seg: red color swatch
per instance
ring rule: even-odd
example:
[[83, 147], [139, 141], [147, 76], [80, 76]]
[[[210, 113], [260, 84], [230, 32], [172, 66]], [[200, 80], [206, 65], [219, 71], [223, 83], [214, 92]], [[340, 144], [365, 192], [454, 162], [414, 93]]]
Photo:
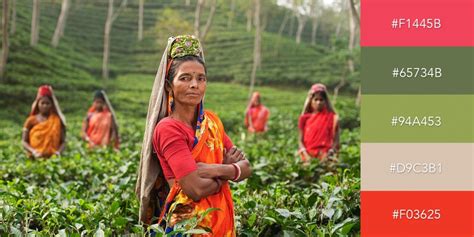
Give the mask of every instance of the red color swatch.
[[[361, 46], [459, 46], [474, 46], [474, 0], [361, 0]], [[393, 19], [404, 19], [400, 28], [392, 28]], [[441, 24], [441, 28], [429, 27], [433, 22], [427, 19], [434, 21], [439, 18]], [[413, 26], [415, 19], [419, 21]], [[408, 28], [409, 21], [413, 24]]]
[[[474, 236], [473, 225], [474, 227], [474, 191], [361, 191], [361, 233], [363, 237], [401, 237], [442, 237], [470, 237]], [[427, 219], [416, 219], [414, 214], [407, 209], [416, 210], [425, 210], [427, 215], [433, 214], [431, 220]], [[439, 219], [436, 219], [437, 215], [428, 210], [435, 210], [439, 208]], [[400, 209], [405, 209], [403, 218], [400, 219]], [[394, 219], [394, 210], [399, 210], [397, 219]]]

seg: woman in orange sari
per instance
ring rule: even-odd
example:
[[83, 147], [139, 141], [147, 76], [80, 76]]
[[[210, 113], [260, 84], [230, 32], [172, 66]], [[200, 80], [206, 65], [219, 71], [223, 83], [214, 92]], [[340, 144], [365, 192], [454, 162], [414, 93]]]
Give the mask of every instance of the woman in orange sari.
[[[193, 217], [203, 218], [197, 227], [210, 232], [201, 236], [236, 236], [234, 221], [234, 210], [229, 181], [239, 182], [249, 177], [251, 173], [250, 165], [244, 154], [233, 146], [231, 141], [225, 132], [221, 120], [213, 113], [204, 109], [204, 95], [206, 90], [207, 78], [202, 49], [198, 39], [193, 36], [177, 36], [169, 39], [158, 70], [153, 87], [149, 106], [136, 190], [140, 203], [140, 221], [148, 225], [156, 222], [165, 227], [167, 233], [173, 231], [179, 222]], [[206, 210], [214, 210], [206, 215]]]
[[64, 115], [62, 113], [51, 86], [44, 85], [39, 87], [36, 98], [32, 105], [32, 109], [30, 114], [24, 124], [22, 136], [22, 145], [27, 152], [30, 158], [37, 158], [41, 157], [48, 158], [54, 155], [58, 155], [65, 149], [65, 128], [66, 124]]
[[337, 155], [339, 147], [339, 135], [338, 116], [334, 110], [332, 105], [329, 99], [326, 87], [322, 84], [314, 84], [309, 91], [300, 117], [298, 125], [300, 133], [299, 140], [299, 153], [303, 161], [307, 162], [312, 158], [317, 158], [321, 160]]
[[267, 124], [270, 112], [269, 112], [268, 108], [261, 104], [261, 100], [259, 92], [254, 92], [250, 100], [246, 110], [245, 122], [245, 126], [246, 126], [249, 132], [256, 132], [258, 133], [263, 132], [267, 132], [268, 128]]
[[89, 148], [104, 147], [112, 144], [115, 149], [119, 149], [119, 139], [118, 128], [115, 114], [112, 106], [104, 90], [98, 90], [95, 94], [93, 104], [89, 109], [86, 117], [83, 122], [81, 133], [83, 140], [88, 143]]

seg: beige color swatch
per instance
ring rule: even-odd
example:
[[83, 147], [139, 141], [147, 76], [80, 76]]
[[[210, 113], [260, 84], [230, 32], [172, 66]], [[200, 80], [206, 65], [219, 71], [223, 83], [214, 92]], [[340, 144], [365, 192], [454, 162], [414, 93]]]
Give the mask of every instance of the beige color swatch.
[[462, 191], [474, 191], [474, 143], [362, 143], [361, 148], [361, 187], [362, 191]]

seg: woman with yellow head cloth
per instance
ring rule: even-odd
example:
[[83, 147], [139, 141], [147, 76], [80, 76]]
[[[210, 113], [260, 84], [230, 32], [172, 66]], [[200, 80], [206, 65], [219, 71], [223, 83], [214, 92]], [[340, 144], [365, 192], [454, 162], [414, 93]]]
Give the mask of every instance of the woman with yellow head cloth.
[[47, 158], [53, 155], [58, 155], [65, 149], [65, 118], [61, 111], [58, 103], [54, 95], [52, 87], [47, 85], [39, 87], [36, 98], [32, 105], [32, 109], [30, 114], [24, 124], [22, 136], [22, 145], [28, 153], [30, 157], [35, 158], [43, 157]]
[[102, 147], [112, 145], [115, 149], [119, 149], [119, 140], [118, 127], [114, 110], [104, 90], [98, 90], [95, 94], [93, 104], [89, 109], [86, 118], [84, 119], [81, 133], [82, 137], [88, 144], [89, 148]]
[[[201, 46], [197, 38], [193, 36], [177, 36], [169, 39], [158, 70], [152, 90], [149, 106], [136, 190], [140, 203], [140, 221], [146, 224], [152, 224], [153, 217], [158, 217], [158, 223], [169, 228], [165, 230], [170, 233], [178, 222], [194, 217], [204, 217], [198, 226], [203, 229], [212, 231], [202, 236], [235, 236], [234, 209], [229, 181], [238, 182], [247, 178], [251, 173], [250, 164], [241, 151], [235, 148], [226, 134], [222, 123], [216, 114], [204, 109], [204, 99], [207, 83], [207, 75]], [[210, 208], [218, 208], [204, 216], [204, 212]]]

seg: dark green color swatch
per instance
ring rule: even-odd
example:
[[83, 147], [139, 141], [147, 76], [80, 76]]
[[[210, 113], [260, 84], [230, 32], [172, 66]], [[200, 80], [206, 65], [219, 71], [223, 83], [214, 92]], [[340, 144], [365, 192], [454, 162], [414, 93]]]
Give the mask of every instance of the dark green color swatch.
[[[361, 118], [361, 132], [362, 142], [474, 142], [473, 123], [474, 125], [474, 95], [362, 95]], [[413, 122], [414, 115], [421, 119], [424, 116], [440, 116], [442, 125], [438, 127], [434, 126], [430, 127], [426, 126], [392, 126], [392, 120], [394, 116], [411, 116]]]
[[[364, 66], [362, 68], [362, 90], [363, 94], [474, 94], [474, 47], [364, 47], [362, 50], [362, 62]], [[429, 77], [423, 78], [393, 78], [392, 74], [394, 68], [409, 68], [407, 67], [416, 68], [441, 68], [442, 78], [433, 78]], [[413, 69], [412, 73], [417, 70]]]

